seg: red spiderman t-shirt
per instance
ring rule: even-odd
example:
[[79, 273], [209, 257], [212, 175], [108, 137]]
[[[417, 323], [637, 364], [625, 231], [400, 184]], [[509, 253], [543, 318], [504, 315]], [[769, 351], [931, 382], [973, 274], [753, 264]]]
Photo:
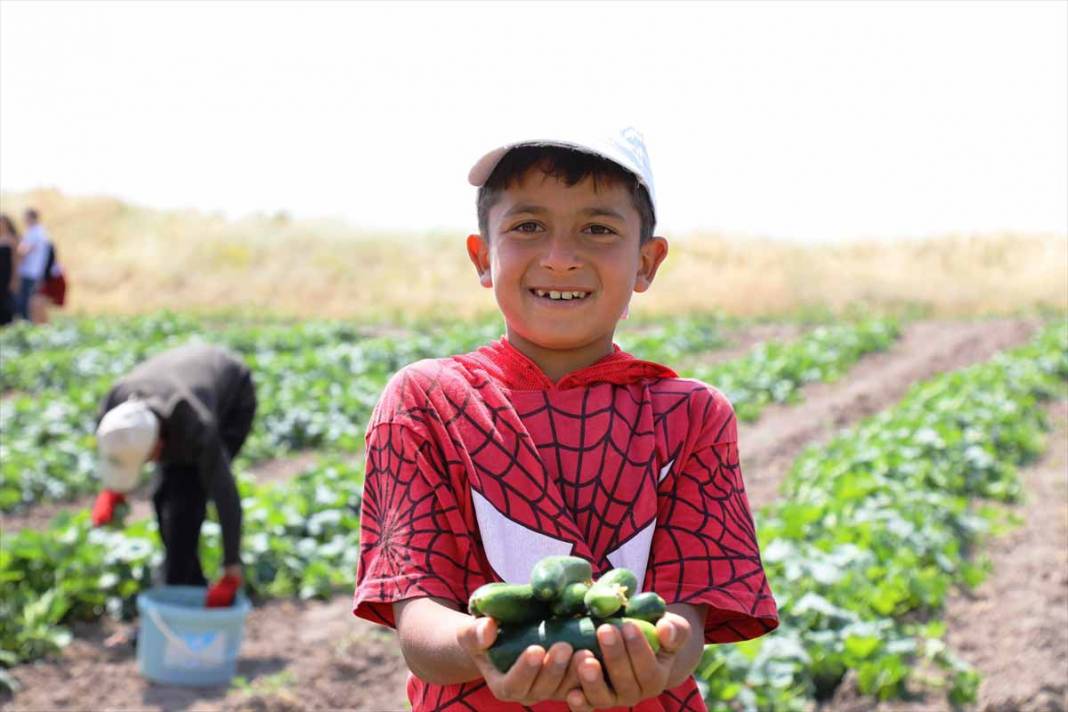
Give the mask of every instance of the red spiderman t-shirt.
[[[373, 413], [366, 436], [367, 458], [354, 614], [393, 627], [392, 603], [415, 597], [442, 597], [464, 609], [473, 590], [489, 581], [527, 582], [533, 563], [548, 555], [572, 554], [591, 560], [597, 575], [616, 566], [633, 570], [645, 589], [657, 592], [668, 602], [708, 605], [704, 638], [712, 644], [759, 637], [778, 626], [777, 610], [762, 567], [757, 540], [739, 466], [736, 423], [731, 405], [720, 392], [696, 380], [680, 378], [668, 367], [634, 358], [618, 349], [593, 365], [568, 374], [556, 384], [504, 338], [471, 354], [414, 363], [393, 376]], [[522, 706], [497, 700], [482, 680], [443, 687], [409, 676], [408, 695], [415, 711], [520, 710]], [[636, 710], [672, 712], [706, 709], [692, 676], [683, 684], [639, 705]], [[533, 707], [538, 712], [566, 710], [566, 703], [544, 702]]]

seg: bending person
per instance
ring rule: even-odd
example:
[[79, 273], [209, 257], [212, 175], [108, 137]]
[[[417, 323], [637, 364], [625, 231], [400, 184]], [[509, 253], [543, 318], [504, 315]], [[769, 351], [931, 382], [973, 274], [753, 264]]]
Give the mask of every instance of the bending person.
[[242, 582], [240, 551], [242, 515], [240, 499], [230, 465], [249, 434], [256, 409], [256, 396], [249, 368], [236, 356], [223, 348], [199, 343], [162, 352], [137, 366], [114, 384], [103, 402], [97, 430], [99, 472], [104, 489], [97, 498], [91, 518], [97, 527], [113, 520], [115, 508], [136, 485], [143, 465], [150, 460], [158, 463], [152, 498], [165, 548], [164, 576], [166, 585], [207, 585], [197, 551], [208, 498], [215, 503], [222, 531], [224, 575], [207, 591], [207, 606], [230, 606]]

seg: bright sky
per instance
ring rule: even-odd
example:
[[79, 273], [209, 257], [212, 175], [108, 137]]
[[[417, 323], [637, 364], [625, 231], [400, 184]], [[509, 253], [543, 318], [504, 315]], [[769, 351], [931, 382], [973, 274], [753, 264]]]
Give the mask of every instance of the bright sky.
[[9, 191], [51, 185], [71, 194], [109, 194], [152, 206], [220, 210], [230, 215], [283, 209], [298, 217], [338, 216], [365, 228], [472, 229], [474, 190], [465, 181], [470, 163], [502, 139], [524, 136], [542, 126], [593, 120], [640, 127], [646, 137], [656, 178], [662, 234], [696, 228], [801, 240], [908, 236], [1007, 229], [1068, 233], [1068, 2], [1004, 2], [543, 4], [440, 3], [424, 4], [20, 3], [0, 4], [0, 187]]

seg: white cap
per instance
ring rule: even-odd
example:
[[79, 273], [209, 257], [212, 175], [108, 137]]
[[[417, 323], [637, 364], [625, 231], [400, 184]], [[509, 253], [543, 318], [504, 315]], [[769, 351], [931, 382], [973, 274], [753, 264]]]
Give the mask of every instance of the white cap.
[[141, 468], [148, 459], [157, 441], [159, 433], [159, 422], [157, 417], [142, 400], [129, 400], [113, 408], [104, 415], [97, 429], [98, 473], [105, 488], [120, 492], [128, 492], [136, 486]]
[[637, 129], [630, 127], [603, 135], [577, 132], [573, 135], [556, 134], [554, 138], [544, 138], [519, 141], [500, 146], [483, 155], [469, 171], [468, 178], [470, 184], [479, 187], [484, 185], [502, 158], [512, 149], [523, 146], [555, 146], [573, 149], [605, 158], [617, 164], [634, 175], [649, 193], [655, 218], [656, 212], [656, 201], [652, 170], [643, 137]]

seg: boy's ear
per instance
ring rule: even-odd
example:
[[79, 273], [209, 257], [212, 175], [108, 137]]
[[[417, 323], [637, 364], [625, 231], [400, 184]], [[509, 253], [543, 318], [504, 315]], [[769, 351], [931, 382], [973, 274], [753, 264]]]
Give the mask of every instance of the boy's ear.
[[489, 246], [488, 241], [479, 234], [470, 234], [467, 238], [466, 244], [469, 257], [476, 269], [479, 276], [480, 284], [484, 287], [489, 288], [493, 286], [490, 265]]
[[668, 241], [662, 237], [654, 236], [640, 247], [640, 254], [638, 272], [634, 288], [634, 292], [644, 292], [650, 287], [659, 267], [668, 254]]

